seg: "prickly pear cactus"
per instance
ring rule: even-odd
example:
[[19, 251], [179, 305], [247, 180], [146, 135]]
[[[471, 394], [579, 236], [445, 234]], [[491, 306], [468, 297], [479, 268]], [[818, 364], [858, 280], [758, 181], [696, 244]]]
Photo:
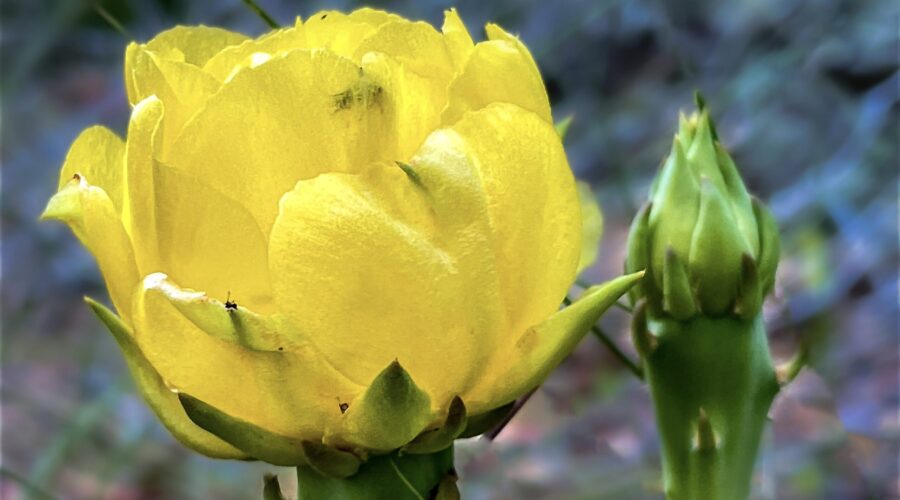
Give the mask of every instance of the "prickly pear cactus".
[[776, 224], [767, 209], [748, 193], [732, 159], [718, 141], [715, 126], [699, 97], [699, 112], [682, 119], [671, 150], [652, 187], [650, 198], [634, 221], [630, 230], [626, 270], [647, 269], [643, 282], [630, 291], [634, 305], [633, 338], [642, 359], [653, 399], [662, 443], [665, 489], [668, 499], [729, 500], [747, 498], [760, 439], [769, 407], [780, 387], [769, 352], [761, 312], [763, 299], [772, 289], [779, 256], [779, 242]]

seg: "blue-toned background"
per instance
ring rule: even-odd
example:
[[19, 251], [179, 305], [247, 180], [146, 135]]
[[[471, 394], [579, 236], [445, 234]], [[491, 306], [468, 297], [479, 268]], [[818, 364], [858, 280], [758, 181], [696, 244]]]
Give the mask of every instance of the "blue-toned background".
[[[572, 168], [596, 187], [608, 222], [600, 262], [588, 275], [593, 282], [620, 273], [626, 229], [674, 133], [678, 109], [691, 109], [693, 89], [703, 89], [725, 141], [752, 191], [769, 202], [782, 228], [784, 254], [776, 294], [767, 305], [771, 344], [777, 360], [787, 360], [801, 341], [812, 345], [812, 365], [775, 403], [754, 492], [758, 498], [897, 498], [900, 427], [898, 384], [898, 147], [900, 118], [898, 56], [899, 3], [890, 1], [824, 0], [461, 1], [454, 3], [477, 39], [486, 20], [518, 33], [533, 52], [544, 75], [557, 119], [576, 114], [567, 142]], [[259, 464], [216, 462], [192, 454], [173, 441], [136, 396], [115, 343], [80, 300], [82, 295], [106, 298], [94, 261], [62, 225], [37, 224], [37, 217], [55, 187], [59, 167], [71, 141], [86, 126], [99, 122], [123, 133], [129, 112], [121, 77], [125, 38], [98, 15], [89, 0], [6, 0], [2, 2], [2, 356], [2, 460], [0, 498], [55, 497], [77, 499], [204, 498], [231, 499], [259, 498], [262, 473], [279, 469]], [[459, 445], [458, 458], [464, 496], [469, 499], [660, 498], [659, 456], [648, 392], [595, 338], [588, 337], [491, 447], [478, 440]], [[239, 0], [139, 1], [102, 2], [133, 38], [143, 41], [173, 24], [211, 24], [259, 35], [265, 27]], [[351, 10], [356, 1], [258, 1], [283, 23], [325, 7]], [[433, 0], [368, 2], [439, 26], [449, 2]], [[631, 354], [624, 314], [615, 310], [602, 324]], [[283, 469], [281, 483], [293, 488], [290, 470]]]

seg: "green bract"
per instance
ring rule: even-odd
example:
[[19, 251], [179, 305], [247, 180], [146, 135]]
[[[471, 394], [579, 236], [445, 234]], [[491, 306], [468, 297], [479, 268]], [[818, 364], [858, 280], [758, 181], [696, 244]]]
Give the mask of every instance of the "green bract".
[[683, 115], [670, 152], [652, 187], [650, 199], [632, 225], [629, 237], [626, 270], [646, 269], [648, 273], [643, 285], [632, 290], [633, 301], [646, 296], [649, 309], [655, 313], [664, 313], [678, 320], [685, 320], [700, 312], [714, 317], [734, 313], [746, 318], [752, 317], [759, 311], [763, 297], [771, 291], [779, 255], [777, 228], [768, 210], [747, 192], [732, 158], [717, 140], [715, 129], [707, 110], [702, 110], [687, 118]]

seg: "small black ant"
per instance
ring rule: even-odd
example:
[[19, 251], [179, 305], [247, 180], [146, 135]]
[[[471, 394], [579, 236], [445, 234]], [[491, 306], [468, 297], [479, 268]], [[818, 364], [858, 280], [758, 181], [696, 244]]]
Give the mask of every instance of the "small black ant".
[[227, 297], [224, 305], [226, 310], [231, 311], [236, 311], [238, 307], [237, 303], [235, 302], [230, 300], [231, 294], [229, 290], [228, 292]]

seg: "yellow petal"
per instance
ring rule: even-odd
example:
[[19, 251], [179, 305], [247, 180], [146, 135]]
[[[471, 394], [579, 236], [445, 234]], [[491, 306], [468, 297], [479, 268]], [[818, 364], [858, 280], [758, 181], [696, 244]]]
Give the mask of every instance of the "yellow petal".
[[489, 41], [478, 43], [475, 47], [462, 70], [451, 83], [448, 105], [441, 120], [445, 124], [451, 124], [461, 118], [465, 112], [480, 109], [494, 102], [502, 102], [514, 104], [535, 113], [547, 122], [552, 124], [552, 119], [549, 102], [543, 82], [534, 60], [526, 47], [517, 38], [507, 34], [494, 25], [487, 25]]
[[155, 164], [156, 218], [157, 234], [162, 268], [177, 282], [186, 287], [203, 290], [215, 296], [225, 297], [229, 291], [235, 300], [261, 312], [268, 312], [271, 308], [271, 290], [268, 271], [266, 239], [255, 220], [243, 205], [212, 188], [203, 179], [162, 164]]
[[121, 211], [122, 205], [124, 174], [124, 159], [125, 143], [115, 133], [104, 127], [98, 126], [93, 126], [80, 133], [69, 149], [61, 171], [57, 190], [62, 190], [73, 178], [77, 174], [84, 178], [89, 179], [91, 184], [104, 190], [111, 200], [117, 211]]
[[204, 67], [204, 71], [223, 83], [229, 80], [240, 70], [257, 66], [266, 57], [272, 57], [294, 49], [306, 47], [306, 34], [303, 24], [299, 21], [295, 26], [272, 31], [255, 40], [248, 40], [238, 45], [229, 47], [212, 57]]
[[439, 78], [427, 77], [421, 75], [384, 53], [367, 53], [362, 60], [363, 70], [382, 88], [380, 109], [385, 118], [386, 126], [379, 131], [379, 147], [382, 151], [381, 156], [385, 158], [402, 159], [411, 157], [429, 134], [439, 126], [441, 111], [447, 102], [447, 83]]
[[237, 303], [232, 297], [222, 301], [209, 297], [205, 293], [183, 290], [177, 294], [169, 294], [168, 299], [185, 317], [206, 333], [254, 350], [267, 351], [291, 351], [302, 350], [303, 338], [283, 315], [278, 314], [268, 315], [261, 315]]
[[[468, 115], [453, 128], [432, 133], [405, 171], [391, 165], [375, 166], [361, 175], [327, 174], [300, 183], [282, 199], [280, 213], [270, 237], [270, 264], [277, 307], [289, 315], [335, 365], [353, 359], [345, 372], [359, 383], [366, 383], [387, 363], [397, 358], [434, 400], [444, 401], [470, 387], [490, 356], [503, 357], [493, 348], [503, 335], [515, 334], [553, 314], [573, 279], [580, 252], [581, 218], [573, 180], [554, 128], [533, 114], [511, 105], [495, 105]], [[496, 143], [505, 144], [504, 155], [497, 154]]]
[[86, 302], [108, 328], [122, 351], [134, 382], [144, 399], [163, 424], [179, 442], [200, 453], [213, 458], [234, 459], [249, 459], [244, 453], [192, 423], [185, 413], [176, 394], [167, 387], [164, 381], [143, 355], [135, 342], [129, 329], [110, 311], [100, 304], [86, 297]]
[[448, 84], [454, 72], [453, 62], [442, 36], [430, 24], [422, 22], [412, 22], [404, 20], [386, 23], [378, 28], [373, 34], [362, 40], [355, 54], [355, 60], [361, 60], [362, 56], [370, 52], [381, 52], [389, 55], [410, 70], [414, 71], [425, 77], [438, 79]]
[[[213, 316], [222, 305], [179, 287], [160, 274], [153, 274], [146, 278], [134, 301], [135, 339], [142, 353], [169, 385], [209, 404], [227, 414], [278, 434], [301, 439], [321, 439], [323, 430], [334, 425], [341, 417], [340, 403], [352, 400], [363, 389], [346, 380], [308, 345], [297, 344], [296, 350], [268, 351], [248, 348], [227, 339], [227, 333], [210, 334], [200, 329], [195, 322], [183, 315], [173, 302], [196, 301], [195, 317], [204, 308]], [[200, 324], [216, 324], [213, 319]]]
[[144, 96], [139, 98], [135, 81], [141, 79], [141, 72], [136, 72], [135, 63], [140, 47], [172, 61], [178, 61], [202, 68], [210, 58], [227, 47], [237, 45], [248, 38], [244, 35], [213, 27], [201, 26], [178, 26], [161, 33], [145, 44], [131, 43], [126, 50], [125, 71], [125, 84], [130, 103], [135, 106]]
[[166, 112], [164, 117], [162, 150], [157, 152], [161, 156], [188, 120], [200, 107], [220, 86], [220, 82], [200, 68], [185, 62], [170, 60], [143, 48], [136, 48], [133, 57], [134, 87], [135, 97], [139, 101], [151, 96], [156, 96], [164, 105]]
[[353, 11], [348, 16], [351, 20], [365, 23], [375, 28], [377, 28], [389, 22], [400, 21], [404, 20], [401, 16], [383, 11], [367, 7], [363, 7]]
[[506, 301], [506, 314], [510, 322], [510, 334], [517, 334], [547, 317], [556, 310], [574, 279], [581, 249], [582, 228], [581, 213], [574, 180], [559, 138], [553, 126], [534, 114], [509, 104], [494, 104], [477, 112], [466, 114], [452, 129], [462, 137], [484, 189], [493, 235], [498, 274], [501, 280], [501, 292]]
[[133, 109], [128, 129], [128, 138], [125, 150], [125, 183], [126, 189], [123, 201], [122, 219], [126, 229], [134, 245], [135, 258], [141, 276], [158, 270], [158, 239], [156, 233], [154, 183], [153, 167], [154, 163], [154, 152], [162, 141], [163, 104], [154, 95], [139, 102]]
[[281, 200], [279, 215], [270, 237], [270, 265], [277, 306], [288, 315], [332, 363], [358, 383], [367, 385], [386, 365], [397, 359], [415, 380], [435, 401], [446, 401], [471, 384], [503, 322], [498, 294], [482, 193], [466, 162], [464, 151], [457, 145], [444, 146], [452, 137], [442, 136], [434, 138], [427, 157], [418, 158], [409, 175], [396, 165], [375, 165], [362, 175], [329, 173], [301, 182]]
[[579, 201], [581, 206], [582, 220], [582, 250], [577, 272], [579, 274], [594, 263], [598, 255], [600, 242], [602, 237], [604, 224], [601, 211], [594, 194], [589, 184], [582, 181], [577, 181], [577, 186]]
[[473, 41], [467, 29], [454, 7], [444, 12], [444, 20], [442, 28], [442, 33], [449, 52], [454, 64], [456, 71], [461, 71], [468, 59], [474, 47]]
[[605, 311], [643, 277], [643, 271], [617, 278], [606, 283], [589, 288], [581, 297], [569, 306], [527, 330], [509, 344], [501, 347], [504, 357], [496, 359], [477, 388], [462, 396], [473, 413], [487, 411], [509, 402], [539, 385], [549, 374], [573, 349]]
[[362, 41], [377, 31], [377, 26], [364, 16], [357, 16], [349, 15], [336, 11], [321, 11], [308, 18], [304, 25], [306, 37], [307, 49], [326, 49], [343, 57], [352, 58]]
[[377, 85], [352, 62], [327, 51], [294, 50], [254, 68], [241, 71], [217, 93], [182, 131], [165, 163], [187, 171], [205, 180], [214, 188], [248, 207], [266, 235], [275, 217], [279, 198], [299, 180], [312, 177], [326, 171], [351, 171], [361, 169], [372, 160], [385, 159], [381, 144], [382, 131], [389, 127], [382, 108], [383, 100]]
[[107, 286], [111, 300], [126, 322], [130, 324], [131, 296], [139, 278], [130, 239], [128, 237], [113, 203], [102, 188], [90, 185], [87, 178], [77, 174], [60, 191], [51, 198], [41, 218], [62, 221], [68, 225], [87, 249], [94, 255]]

